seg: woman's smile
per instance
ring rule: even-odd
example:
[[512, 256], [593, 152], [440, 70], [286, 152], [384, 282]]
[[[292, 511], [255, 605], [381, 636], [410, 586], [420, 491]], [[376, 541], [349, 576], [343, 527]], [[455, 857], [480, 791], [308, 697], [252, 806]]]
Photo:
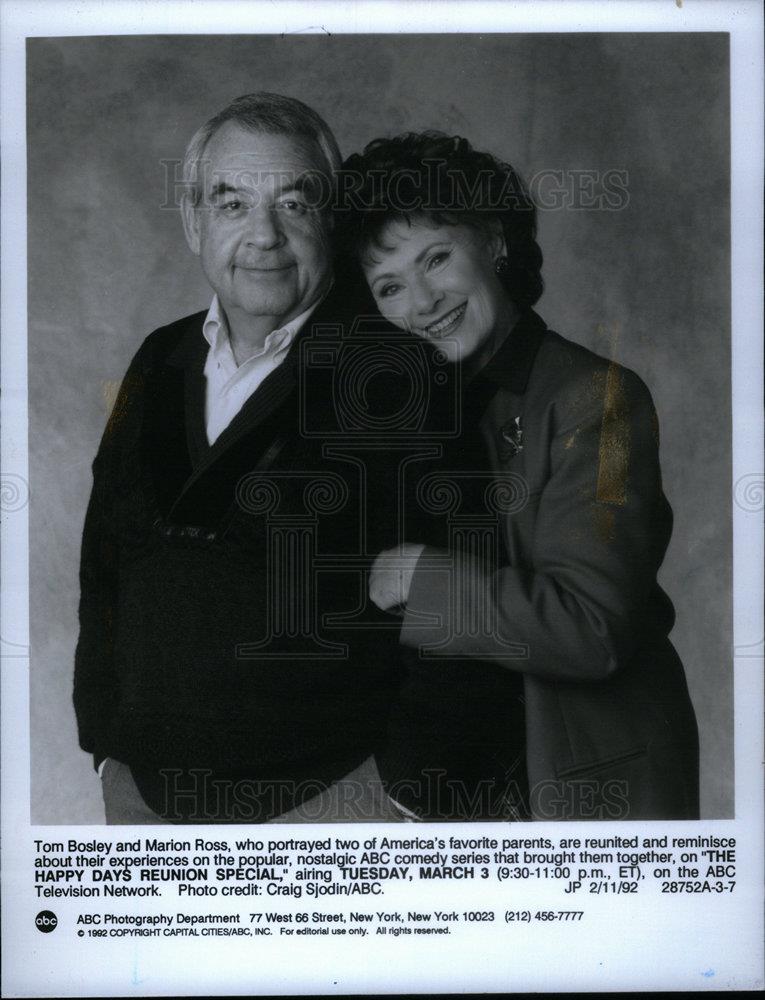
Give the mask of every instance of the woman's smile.
[[432, 339], [440, 339], [447, 336], [456, 331], [463, 319], [465, 315], [467, 307], [466, 301], [450, 311], [436, 321], [426, 326], [419, 325], [415, 327], [415, 332], [425, 337]]

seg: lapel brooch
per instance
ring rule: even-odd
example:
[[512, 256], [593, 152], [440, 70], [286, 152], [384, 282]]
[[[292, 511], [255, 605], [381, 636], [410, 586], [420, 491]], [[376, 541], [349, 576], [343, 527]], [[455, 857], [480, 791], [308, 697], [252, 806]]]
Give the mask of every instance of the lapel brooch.
[[517, 416], [505, 422], [499, 429], [499, 450], [501, 460], [507, 460], [513, 458], [523, 449], [523, 438], [522, 421], [521, 416]]

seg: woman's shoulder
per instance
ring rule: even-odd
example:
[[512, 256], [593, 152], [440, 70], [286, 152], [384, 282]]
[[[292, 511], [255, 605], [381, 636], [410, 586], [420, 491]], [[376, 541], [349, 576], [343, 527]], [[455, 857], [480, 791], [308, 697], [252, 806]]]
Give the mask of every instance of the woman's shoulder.
[[605, 401], [621, 396], [627, 396], [632, 400], [651, 404], [650, 392], [642, 379], [634, 370], [548, 328], [544, 333], [529, 377], [528, 391], [531, 396], [537, 393], [551, 394], [560, 404], [577, 405], [598, 404], [602, 406]]
[[620, 364], [613, 359], [597, 353], [575, 340], [564, 336], [548, 327], [545, 331], [540, 343], [533, 374], [537, 375], [541, 374], [564, 379], [571, 378], [591, 377], [593, 373], [604, 372], [611, 368], [635, 374], [628, 368]]

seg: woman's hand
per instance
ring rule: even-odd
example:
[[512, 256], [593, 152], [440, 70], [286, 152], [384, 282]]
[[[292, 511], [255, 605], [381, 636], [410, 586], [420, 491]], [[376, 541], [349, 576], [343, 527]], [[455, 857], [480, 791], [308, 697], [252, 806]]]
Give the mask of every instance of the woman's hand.
[[405, 605], [408, 600], [410, 587], [416, 564], [425, 547], [423, 544], [404, 543], [396, 548], [383, 551], [376, 557], [370, 574], [369, 587], [369, 596], [373, 603], [382, 611], [389, 611]]

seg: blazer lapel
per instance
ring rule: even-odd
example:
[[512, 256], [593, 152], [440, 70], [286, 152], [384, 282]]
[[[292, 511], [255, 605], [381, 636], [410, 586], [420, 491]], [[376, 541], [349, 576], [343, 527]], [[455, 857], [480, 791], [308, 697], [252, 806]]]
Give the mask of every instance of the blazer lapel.
[[547, 327], [544, 321], [532, 310], [528, 308], [520, 317], [498, 350], [480, 372], [481, 379], [520, 395], [525, 392], [533, 365]]
[[[471, 433], [480, 428], [480, 436], [490, 459], [490, 466], [497, 472], [505, 471], [507, 462], [522, 450], [523, 442], [522, 398], [525, 393], [536, 356], [547, 328], [543, 320], [531, 310], [526, 310], [520, 317], [495, 354], [484, 367], [466, 386], [463, 396], [463, 423], [466, 430], [461, 443], [464, 452], [480, 463], [480, 455], [483, 449], [478, 447]], [[514, 402], [509, 413], [504, 405], [498, 405], [496, 401], [499, 394]]]

